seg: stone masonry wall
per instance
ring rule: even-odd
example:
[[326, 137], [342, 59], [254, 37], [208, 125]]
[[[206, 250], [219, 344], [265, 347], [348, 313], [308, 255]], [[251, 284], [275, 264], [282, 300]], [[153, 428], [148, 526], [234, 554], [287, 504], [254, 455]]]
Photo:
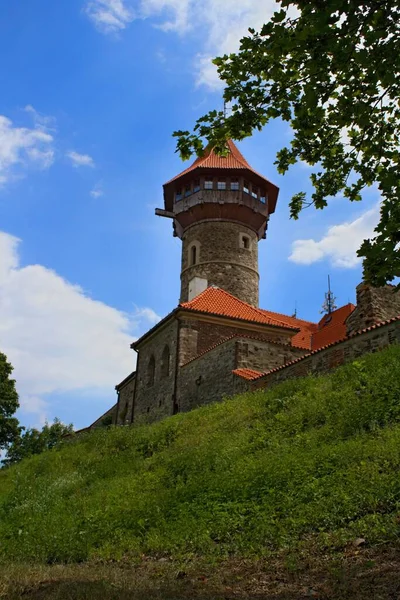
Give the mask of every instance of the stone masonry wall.
[[179, 365], [187, 364], [186, 363], [213, 346], [234, 335], [239, 335], [255, 337], [263, 341], [273, 341], [288, 345], [290, 338], [287, 334], [281, 332], [279, 329], [266, 332], [253, 331], [250, 324], [248, 329], [241, 328], [195, 320], [196, 319], [187, 319], [181, 321], [180, 346], [180, 356]]
[[[178, 321], [174, 319], [149, 339], [143, 342], [139, 350], [137, 366], [137, 374], [133, 416], [133, 422], [152, 422], [174, 414], [174, 401], [177, 351]], [[170, 352], [169, 376], [162, 376], [161, 370], [163, 351], [168, 344]], [[148, 385], [148, 367], [152, 355], [155, 359], [155, 368], [154, 385]]]
[[197, 407], [221, 400], [225, 396], [229, 396], [233, 394], [234, 388], [234, 376], [232, 372], [235, 368], [236, 341], [234, 339], [223, 343], [201, 357], [180, 368], [178, 379], [178, 403], [180, 412], [187, 412]]
[[304, 350], [287, 345], [265, 342], [254, 340], [248, 340], [242, 339], [237, 341], [236, 346], [236, 368], [244, 368], [253, 369], [262, 372], [274, 369], [276, 367], [281, 366], [298, 358], [307, 354], [307, 350]]
[[[208, 286], [215, 285], [225, 290], [240, 299], [258, 307], [259, 291], [258, 254], [258, 238], [254, 231], [240, 224], [226, 221], [205, 221], [190, 227], [183, 233], [181, 284], [181, 295], [180, 302], [188, 302], [188, 294], [189, 282], [196, 276], [207, 280]], [[196, 265], [190, 265], [190, 247], [194, 242], [198, 242], [198, 253]], [[249, 243], [248, 249], [242, 247], [240, 242], [242, 234], [248, 237]]]
[[305, 357], [297, 362], [284, 368], [269, 374], [254, 382], [249, 382], [248, 389], [255, 390], [253, 389], [265, 388], [285, 380], [305, 376], [312, 373], [325, 373], [341, 365], [352, 361], [367, 353], [378, 351], [387, 346], [396, 343], [400, 343], [400, 320], [378, 327], [372, 330], [355, 336], [337, 344]]
[[115, 417], [115, 424], [119, 425], [123, 425], [131, 423], [134, 398], [136, 380], [136, 376], [132, 376], [126, 383], [119, 388], [118, 392], [118, 396], [117, 411]]
[[[178, 381], [179, 410], [185, 412], [206, 404], [222, 400], [225, 396], [231, 396], [242, 391], [239, 387], [239, 378], [233, 375], [232, 371], [237, 368], [250, 368], [262, 371], [282, 365], [287, 361], [304, 355], [304, 351], [288, 346], [244, 338], [237, 338], [226, 341], [205, 354], [182, 367], [179, 374]], [[242, 386], [244, 391], [247, 386]]]
[[357, 305], [355, 309], [346, 321], [348, 335], [369, 327], [374, 324], [387, 320], [396, 316], [400, 315], [400, 291], [396, 291], [394, 286], [388, 285], [380, 288], [376, 288], [364, 283], [357, 285]]

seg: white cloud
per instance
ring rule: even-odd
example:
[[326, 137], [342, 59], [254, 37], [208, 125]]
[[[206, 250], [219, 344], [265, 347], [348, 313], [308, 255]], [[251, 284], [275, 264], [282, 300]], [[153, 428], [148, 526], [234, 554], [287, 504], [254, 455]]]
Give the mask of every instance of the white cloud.
[[21, 176], [27, 168], [34, 167], [42, 169], [48, 168], [54, 162], [53, 136], [49, 133], [40, 128], [32, 128], [18, 127], [14, 126], [11, 120], [0, 114], [0, 185], [6, 183], [15, 176]]
[[221, 86], [215, 67], [211, 62], [212, 58], [218, 55], [238, 51], [240, 39], [247, 34], [248, 27], [260, 28], [270, 17], [278, 7], [275, 0], [207, 0], [200, 2], [196, 0], [140, 0], [135, 3], [135, 13], [131, 8], [132, 0], [94, 0], [86, 3], [85, 11], [99, 29], [107, 33], [119, 31], [125, 28], [135, 19], [151, 19], [155, 26], [175, 35], [195, 34], [202, 44], [195, 59], [196, 81], [198, 85], [204, 85], [215, 90]]
[[336, 267], [347, 268], [354, 268], [362, 261], [356, 254], [364, 239], [372, 237], [374, 229], [378, 223], [379, 217], [379, 204], [372, 209], [367, 211], [358, 218], [353, 221], [344, 223], [330, 227], [325, 235], [321, 240], [317, 241], [313, 239], [295, 241], [292, 246], [292, 252], [288, 259], [298, 264], [309, 265], [324, 259], [329, 259], [332, 265]]
[[136, 309], [133, 315], [125, 314], [101, 302], [93, 300], [78, 286], [70, 283], [53, 271], [40, 265], [20, 266], [18, 252], [19, 239], [0, 231], [0, 347], [13, 365], [22, 409], [25, 413], [36, 414], [36, 421], [43, 422], [47, 416], [51, 394], [67, 392], [90, 392], [91, 396], [109, 394], [110, 406], [115, 399], [114, 386], [134, 369], [135, 354], [130, 348], [134, 333], [142, 333], [159, 319], [151, 309]]
[[104, 195], [104, 193], [101, 182], [97, 182], [99, 183], [96, 183], [92, 190], [90, 192], [90, 196], [96, 199]]
[[90, 167], [94, 167], [95, 165], [93, 158], [90, 155], [77, 153], [76, 151], [70, 151], [66, 153], [66, 155], [71, 161], [74, 167], [86, 166]]
[[28, 105], [23, 109], [33, 117], [34, 124], [36, 129], [39, 129], [48, 132], [56, 132], [56, 120], [54, 117], [45, 115], [39, 112], [31, 105]]
[[85, 3], [84, 11], [95, 25], [97, 29], [104, 33], [116, 33], [126, 28], [127, 26], [134, 18], [133, 12], [126, 4], [124, 0], [91, 0]]
[[132, 320], [135, 326], [139, 327], [143, 321], [149, 324], [150, 327], [152, 327], [159, 322], [161, 318], [155, 311], [150, 308], [142, 308], [135, 306], [133, 315]]

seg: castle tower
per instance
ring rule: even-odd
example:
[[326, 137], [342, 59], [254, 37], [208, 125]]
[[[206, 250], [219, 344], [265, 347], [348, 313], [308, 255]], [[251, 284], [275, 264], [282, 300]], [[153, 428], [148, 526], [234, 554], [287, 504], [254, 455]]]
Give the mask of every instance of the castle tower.
[[156, 209], [157, 215], [173, 219], [174, 235], [182, 239], [182, 257], [180, 302], [191, 300], [209, 286], [216, 285], [240, 299], [258, 307], [259, 297], [258, 242], [265, 237], [269, 215], [275, 211], [279, 189], [265, 178], [253, 170], [232, 141], [227, 141], [228, 155], [223, 157], [215, 154], [212, 148], [207, 148], [202, 156], [196, 159], [190, 167], [164, 185], [164, 210]]

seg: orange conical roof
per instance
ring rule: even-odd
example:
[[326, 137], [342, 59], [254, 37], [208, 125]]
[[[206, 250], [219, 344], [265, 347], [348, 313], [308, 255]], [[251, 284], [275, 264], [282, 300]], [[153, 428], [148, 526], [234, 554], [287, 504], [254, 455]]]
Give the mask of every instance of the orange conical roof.
[[216, 154], [214, 150], [211, 146], [207, 146], [202, 156], [196, 158], [192, 165], [182, 172], [167, 182], [166, 185], [198, 168], [227, 169], [245, 169], [250, 170], [256, 173], [251, 167], [232, 140], [227, 140], [227, 146], [229, 151], [227, 155], [223, 156]]
[[186, 178], [191, 172], [199, 174], [210, 169], [217, 171], [226, 170], [234, 171], [239, 175], [238, 171], [243, 171], [243, 176], [254, 176], [259, 185], [265, 185], [268, 191], [269, 201], [269, 213], [274, 212], [278, 196], [279, 188], [251, 167], [232, 140], [227, 140], [228, 153], [224, 156], [218, 155], [211, 145], [207, 146], [202, 155], [196, 158], [192, 164], [186, 169], [164, 184], [164, 197], [167, 210], [170, 210], [173, 203], [173, 189], [181, 178]]

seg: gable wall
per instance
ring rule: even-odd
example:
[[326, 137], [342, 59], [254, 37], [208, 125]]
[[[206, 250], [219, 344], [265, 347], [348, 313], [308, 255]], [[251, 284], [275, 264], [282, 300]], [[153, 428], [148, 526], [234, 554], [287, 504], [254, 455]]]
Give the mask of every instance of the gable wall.
[[[179, 410], [185, 412], [206, 404], [222, 400], [224, 397], [231, 396], [242, 391], [239, 384], [239, 378], [231, 372], [237, 368], [250, 368], [262, 371], [268, 370], [304, 355], [304, 351], [289, 346], [276, 344], [266, 341], [255, 340], [247, 338], [234, 338], [223, 343], [196, 359], [180, 368], [178, 379], [178, 390]], [[243, 385], [243, 391], [247, 389], [247, 385]]]
[[[174, 408], [175, 374], [176, 376], [177, 359], [178, 319], [173, 319], [142, 344], [138, 354], [136, 387], [135, 394], [133, 416], [133, 422], [152, 422], [173, 414]], [[168, 377], [162, 377], [161, 373], [162, 355], [166, 344], [170, 350], [170, 368]], [[155, 359], [155, 376], [153, 385], [148, 386], [148, 365], [152, 354]]]
[[181, 320], [180, 339], [180, 355], [179, 364], [183, 365], [197, 356], [208, 350], [215, 345], [220, 343], [225, 340], [234, 335], [241, 336], [241, 335], [255, 337], [264, 341], [275, 341], [286, 345], [291, 348], [287, 332], [283, 333], [280, 330], [264, 332], [256, 331], [249, 326], [243, 329], [238, 327], [206, 322], [201, 320], [189, 319]]

